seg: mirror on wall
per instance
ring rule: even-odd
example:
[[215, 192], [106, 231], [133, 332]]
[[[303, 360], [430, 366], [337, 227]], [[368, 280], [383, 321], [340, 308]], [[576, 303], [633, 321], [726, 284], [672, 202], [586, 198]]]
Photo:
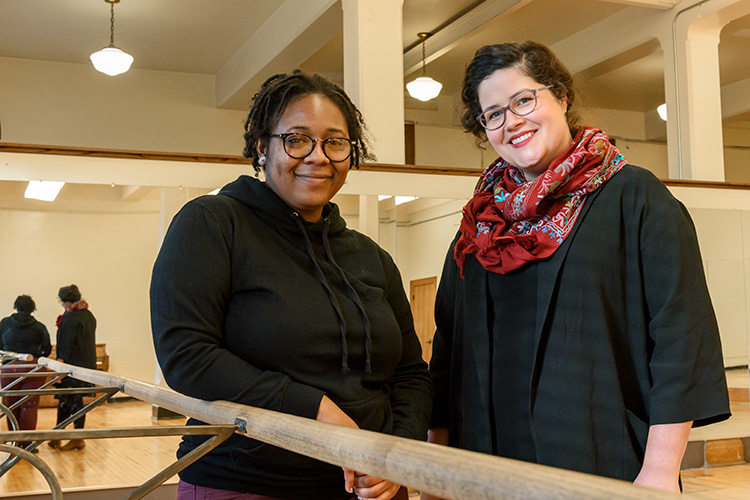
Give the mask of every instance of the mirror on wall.
[[[5, 316], [12, 312], [12, 302], [19, 293], [30, 293], [37, 302], [39, 319], [54, 333], [54, 320], [59, 313], [55, 293], [60, 286], [76, 282], [100, 314], [102, 322], [101, 335], [106, 338], [114, 369], [125, 358], [137, 359], [143, 353], [151, 355], [150, 322], [148, 315], [148, 290], [151, 268], [159, 246], [162, 189], [158, 188], [136, 188], [106, 184], [65, 184], [55, 202], [24, 200], [23, 195], [27, 182], [0, 181], [0, 231], [7, 236], [0, 252], [3, 286], [0, 292], [0, 315]], [[704, 267], [720, 326], [726, 366], [738, 368], [738, 377], [748, 386], [748, 333], [750, 329], [750, 202], [747, 209], [737, 209], [737, 202], [732, 202], [732, 208], [712, 208], [716, 203], [711, 200], [694, 201], [681, 191], [675, 195], [683, 199], [695, 222], [704, 259]], [[401, 198], [384, 193], [377, 202], [377, 240], [393, 257], [401, 272], [405, 291], [409, 293], [412, 282], [439, 277], [448, 248], [456, 233], [466, 199], [437, 197]], [[349, 227], [359, 228], [360, 196], [340, 193], [335, 199]], [[152, 379], [153, 367], [143, 370], [133, 365], [125, 375], [144, 380]], [[190, 193], [190, 197], [208, 193], [207, 189]]]

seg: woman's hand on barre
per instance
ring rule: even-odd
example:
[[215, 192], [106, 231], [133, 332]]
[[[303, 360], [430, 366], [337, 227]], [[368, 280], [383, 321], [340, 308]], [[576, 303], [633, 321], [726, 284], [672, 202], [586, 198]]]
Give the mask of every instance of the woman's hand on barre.
[[[342, 467], [344, 473], [345, 487], [346, 491], [357, 494], [361, 499], [370, 500], [390, 500], [396, 493], [400, 486], [394, 483], [372, 476], [358, 473], [345, 467]], [[359, 428], [353, 420], [331, 400], [327, 396], [323, 396], [317, 413], [316, 420], [327, 423], [357, 429]]]

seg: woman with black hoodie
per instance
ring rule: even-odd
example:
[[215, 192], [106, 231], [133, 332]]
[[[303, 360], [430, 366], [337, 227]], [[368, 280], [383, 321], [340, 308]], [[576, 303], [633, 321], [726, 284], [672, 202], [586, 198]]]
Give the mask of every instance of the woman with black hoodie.
[[[5, 318], [0, 321], [0, 350], [32, 355], [34, 359], [29, 362], [14, 360], [3, 365], [2, 374], [15, 373], [24, 373], [30, 371], [33, 367], [28, 366], [36, 363], [38, 357], [49, 355], [51, 350], [50, 337], [46, 327], [31, 314], [36, 310], [35, 302], [29, 295], [19, 295], [14, 302], [15, 313]], [[39, 396], [34, 396], [12, 411], [19, 425], [18, 430], [36, 430]], [[44, 382], [44, 377], [27, 377], [21, 382], [13, 386], [13, 390], [31, 390], [40, 387]], [[3, 403], [8, 407], [16, 403], [22, 397], [5, 397]], [[1, 377], [0, 382], [4, 387], [15, 381], [17, 377]]]
[[[301, 416], [333, 424], [424, 440], [431, 410], [431, 385], [399, 273], [390, 256], [368, 237], [348, 228], [336, 205], [329, 202], [342, 186], [350, 169], [369, 156], [363, 136], [364, 123], [359, 112], [340, 87], [319, 76], [297, 71], [268, 79], [255, 97], [245, 127], [246, 154], [257, 170], [265, 169], [265, 183], [245, 175], [224, 187], [217, 196], [203, 196], [186, 204], [173, 219], [154, 267], [151, 288], [151, 313], [155, 350], [167, 383], [179, 392], [206, 400], [225, 400]], [[205, 498], [240, 499], [349, 499], [355, 497], [383, 500], [406, 497], [405, 489], [382, 479], [345, 470], [344, 479], [337, 467], [241, 436], [234, 436], [180, 473], [178, 500]], [[185, 435], [177, 455], [183, 456], [208, 438]]]

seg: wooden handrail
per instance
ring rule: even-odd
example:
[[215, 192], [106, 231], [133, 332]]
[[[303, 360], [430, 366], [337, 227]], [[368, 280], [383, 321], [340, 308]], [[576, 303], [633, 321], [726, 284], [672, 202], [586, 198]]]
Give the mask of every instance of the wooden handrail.
[[366, 431], [336, 426], [297, 416], [221, 401], [209, 402], [185, 396], [169, 389], [100, 371], [82, 368], [41, 357], [39, 363], [55, 371], [67, 372], [72, 377], [99, 385], [116, 386], [125, 394], [210, 424], [220, 425], [235, 424], [240, 427], [238, 432], [252, 438], [330, 463], [384, 478], [443, 498], [455, 500], [499, 500], [504, 499], [543, 500], [631, 500], [647, 498], [658, 500], [679, 499], [678, 494], [646, 489], [622, 481], [513, 460]]

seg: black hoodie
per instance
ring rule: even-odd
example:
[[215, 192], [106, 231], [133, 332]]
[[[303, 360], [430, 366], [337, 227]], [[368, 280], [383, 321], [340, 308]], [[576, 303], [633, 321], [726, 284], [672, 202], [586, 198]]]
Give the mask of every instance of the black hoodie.
[[17, 312], [5, 318], [0, 321], [0, 350], [21, 353], [30, 354], [35, 357], [46, 356], [50, 354], [51, 350], [50, 336], [45, 326], [34, 318], [31, 314], [21, 312]]
[[[186, 204], [172, 221], [154, 267], [151, 288], [151, 316], [156, 354], [168, 385], [184, 394], [206, 400], [225, 400], [315, 419], [321, 398], [326, 395], [364, 429], [417, 439], [425, 439], [431, 408], [431, 386], [400, 275], [390, 256], [368, 237], [347, 228], [335, 204], [326, 204], [321, 222], [307, 223], [264, 183], [245, 175], [223, 188], [218, 196], [204, 196]], [[180, 474], [181, 478], [194, 485], [286, 498], [344, 498], [342, 469], [244, 437], [234, 436]], [[181, 457], [207, 438], [185, 436], [178, 453]]]

